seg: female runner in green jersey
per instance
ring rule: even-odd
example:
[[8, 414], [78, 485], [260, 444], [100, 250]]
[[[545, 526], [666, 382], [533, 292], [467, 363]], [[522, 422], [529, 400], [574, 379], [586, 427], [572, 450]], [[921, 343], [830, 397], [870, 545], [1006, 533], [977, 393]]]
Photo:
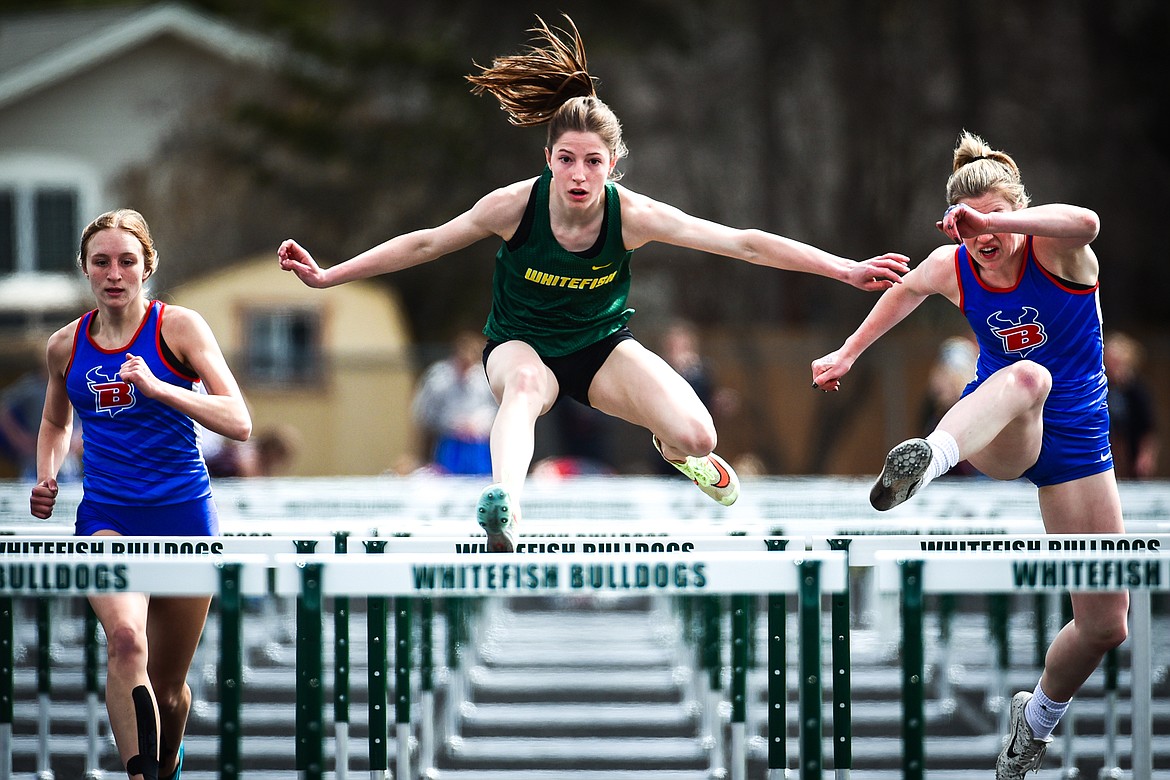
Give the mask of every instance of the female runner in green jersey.
[[738, 481], [730, 465], [713, 453], [717, 438], [711, 415], [685, 380], [662, 359], [642, 346], [628, 330], [629, 261], [634, 250], [653, 241], [731, 257], [774, 268], [819, 274], [876, 293], [899, 283], [909, 261], [902, 255], [888, 254], [858, 263], [797, 241], [755, 229], [736, 229], [695, 217], [617, 184], [614, 166], [626, 153], [617, 116], [596, 96], [594, 79], [587, 73], [583, 42], [569, 17], [567, 29], [552, 29], [537, 17], [535, 45], [518, 54], [502, 57], [469, 78], [475, 92], [493, 94], [516, 126], [548, 125], [543, 174], [489, 192], [467, 211], [442, 225], [397, 236], [344, 262], [323, 269], [295, 240], [285, 240], [277, 251], [280, 267], [297, 275], [309, 287], [324, 288], [425, 263], [489, 237], [503, 242], [496, 257], [492, 305], [486, 327], [485, 369], [500, 405], [491, 434], [493, 484], [484, 489], [476, 509], [491, 550], [513, 551], [522, 489], [533, 457], [535, 421], [565, 395], [651, 431], [660, 454], [723, 506], [738, 498]]

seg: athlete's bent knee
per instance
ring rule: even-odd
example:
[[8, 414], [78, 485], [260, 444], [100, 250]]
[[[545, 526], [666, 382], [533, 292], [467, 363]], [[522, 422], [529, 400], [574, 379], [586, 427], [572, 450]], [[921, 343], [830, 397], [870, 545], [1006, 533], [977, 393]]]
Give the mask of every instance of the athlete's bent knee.
[[508, 376], [504, 394], [512, 393], [521, 394], [537, 394], [542, 393], [545, 387], [545, 378], [544, 373], [540, 367], [535, 365], [519, 365]]
[[1037, 363], [1027, 360], [1022, 360], [1008, 367], [1009, 374], [1015, 386], [1025, 393], [1033, 403], [1041, 403], [1047, 398], [1052, 386], [1052, 376], [1048, 369]]
[[672, 432], [672, 442], [675, 446], [691, 455], [698, 457], [704, 456], [713, 451], [717, 443], [717, 436], [714, 426], [710, 422], [699, 419], [692, 419], [687, 421], [681, 421], [676, 430]]
[[107, 636], [107, 651], [110, 667], [145, 667], [147, 656], [146, 638], [143, 634], [129, 626], [117, 626]]
[[1114, 622], [1104, 623], [1086, 628], [1082, 627], [1080, 631], [1083, 641], [1087, 642], [1102, 655], [1124, 643], [1128, 635], [1127, 623], [1123, 620]]

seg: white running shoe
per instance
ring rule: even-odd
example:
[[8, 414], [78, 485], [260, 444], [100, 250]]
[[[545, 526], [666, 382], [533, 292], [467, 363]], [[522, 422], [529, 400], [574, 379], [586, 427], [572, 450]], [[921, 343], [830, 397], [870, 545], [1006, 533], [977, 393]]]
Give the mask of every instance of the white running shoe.
[[930, 443], [922, 438], [915, 438], [903, 442], [891, 450], [887, 456], [881, 473], [870, 490], [870, 504], [879, 511], [886, 511], [904, 502], [914, 495], [922, 485], [924, 477], [933, 457], [933, 453]]
[[[687, 456], [686, 461], [679, 462], [668, 459], [663, 455], [665, 460], [694, 482], [705, 494], [725, 507], [735, 503], [739, 495], [739, 480], [731, 466], [714, 452], [702, 457]], [[661, 444], [656, 435], [652, 437], [655, 448], [662, 454]]]
[[1013, 696], [1010, 706], [1010, 722], [1009, 733], [1004, 739], [1005, 744], [996, 762], [996, 780], [1022, 780], [1028, 771], [1038, 771], [1052, 737], [1041, 739], [1035, 739], [1024, 715], [1025, 707], [1034, 694], [1022, 690]]
[[519, 520], [519, 513], [512, 505], [511, 496], [503, 486], [497, 483], [490, 485], [483, 490], [477, 504], [477, 517], [479, 524], [487, 534], [487, 551], [492, 552], [515, 552], [516, 527]]

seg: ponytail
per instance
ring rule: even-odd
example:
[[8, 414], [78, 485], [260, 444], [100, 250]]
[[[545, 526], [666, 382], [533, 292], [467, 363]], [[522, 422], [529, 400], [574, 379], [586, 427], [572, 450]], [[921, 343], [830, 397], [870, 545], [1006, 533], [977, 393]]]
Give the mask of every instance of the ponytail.
[[619, 159], [627, 155], [619, 120], [611, 109], [597, 97], [595, 78], [589, 74], [583, 41], [571, 17], [564, 15], [568, 28], [551, 27], [538, 15], [536, 27], [529, 29], [534, 43], [519, 53], [495, 58], [490, 67], [475, 65], [481, 72], [466, 76], [475, 95], [489, 94], [496, 98], [512, 124], [525, 127], [548, 125], [547, 147], [551, 149], [561, 134], [571, 131], [596, 133], [607, 146], [613, 159]]

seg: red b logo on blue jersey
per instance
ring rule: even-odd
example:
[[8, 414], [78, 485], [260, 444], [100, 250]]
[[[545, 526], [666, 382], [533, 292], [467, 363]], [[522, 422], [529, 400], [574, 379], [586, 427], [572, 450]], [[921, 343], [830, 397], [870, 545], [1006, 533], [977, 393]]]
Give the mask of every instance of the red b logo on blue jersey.
[[1014, 318], [1006, 317], [1002, 311], [995, 312], [986, 319], [992, 333], [1000, 339], [1005, 351], [1024, 357], [1032, 350], [1047, 342], [1047, 336], [1042, 324], [1038, 322], [1039, 313], [1037, 309], [1030, 307], [1023, 307], [1022, 313]]
[[108, 412], [112, 417], [123, 410], [134, 406], [136, 398], [133, 385], [116, 379], [117, 374], [112, 378], [105, 375], [99, 367], [95, 367], [86, 374], [87, 385], [94, 396], [96, 412]]

